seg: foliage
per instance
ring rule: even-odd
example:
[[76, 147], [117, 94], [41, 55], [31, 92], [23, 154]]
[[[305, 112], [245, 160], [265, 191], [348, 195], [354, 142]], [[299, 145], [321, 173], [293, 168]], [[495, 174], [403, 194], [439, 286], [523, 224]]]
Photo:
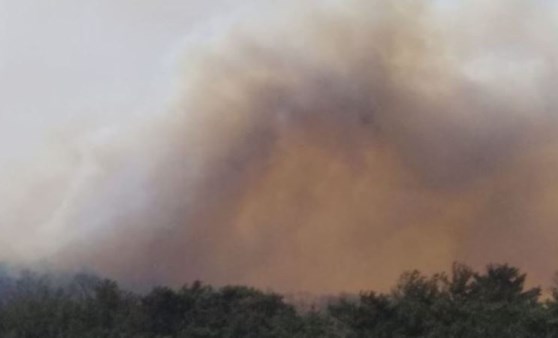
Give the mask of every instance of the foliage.
[[131, 293], [120, 288], [116, 282], [82, 274], [65, 281], [46, 275], [24, 272], [15, 276], [0, 270], [0, 337], [15, 338], [76, 338], [119, 338], [123, 337], [146, 338], [221, 337], [336, 337], [358, 338], [363, 337], [393, 338], [404, 337], [443, 338], [460, 337], [466, 338], [483, 337], [510, 338], [529, 337], [558, 337], [558, 290], [553, 288], [552, 297], [541, 301], [541, 289], [525, 287], [526, 276], [517, 269], [507, 265], [491, 265], [481, 274], [466, 266], [455, 264], [450, 274], [424, 275], [417, 271], [405, 272], [390, 293], [363, 292], [357, 297], [340, 297], [333, 300], [326, 307], [298, 312], [293, 305], [286, 303], [281, 295], [242, 286], [228, 286], [217, 288], [197, 282], [176, 290], [165, 287], [156, 287], [146, 294]]

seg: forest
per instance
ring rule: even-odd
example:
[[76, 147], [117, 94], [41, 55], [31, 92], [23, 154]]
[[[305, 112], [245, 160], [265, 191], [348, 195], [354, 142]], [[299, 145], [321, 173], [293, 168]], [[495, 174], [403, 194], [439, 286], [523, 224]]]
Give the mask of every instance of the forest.
[[358, 294], [326, 297], [327, 301], [316, 301], [315, 306], [301, 307], [280, 294], [244, 286], [214, 287], [197, 281], [179, 288], [156, 287], [144, 292], [132, 292], [120, 287], [114, 280], [103, 279], [90, 274], [77, 274], [70, 276], [24, 271], [14, 272], [4, 268], [0, 273], [0, 338], [111, 338], [254, 337], [383, 337], [387, 338], [406, 337], [444, 338], [457, 337], [558, 337], [558, 292], [556, 288], [546, 289], [526, 287], [526, 275], [517, 268], [507, 265], [489, 265], [481, 273], [463, 264], [454, 264], [450, 272], [431, 275], [425, 275], [418, 271], [404, 272], [389, 293], [363, 291]]

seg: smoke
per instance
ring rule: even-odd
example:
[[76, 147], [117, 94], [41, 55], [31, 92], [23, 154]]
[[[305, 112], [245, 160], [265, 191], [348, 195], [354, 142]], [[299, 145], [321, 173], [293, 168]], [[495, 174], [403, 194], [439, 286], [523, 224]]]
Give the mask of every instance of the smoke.
[[[243, 283], [282, 290], [332, 291], [387, 288], [403, 270], [416, 268], [429, 272], [447, 268], [456, 260], [479, 266], [491, 262], [508, 262], [524, 268], [536, 283], [546, 283], [558, 265], [553, 259], [558, 253], [558, 209], [555, 204], [558, 193], [558, 123], [556, 116], [556, 7], [546, 1], [445, 1], [358, 1], [285, 5], [281, 9], [270, 7], [270, 15], [248, 15], [245, 25], [234, 21], [211, 39], [190, 44], [185, 53], [183, 80], [178, 101], [163, 114], [131, 123], [124, 130], [104, 129], [82, 143], [69, 158], [49, 157], [61, 167], [63, 182], [48, 180], [31, 194], [62, 197], [24, 203], [15, 216], [40, 207], [52, 211], [48, 221], [37, 225], [36, 235], [9, 238], [20, 250], [6, 252], [6, 259], [28, 261], [44, 260], [64, 268], [88, 267], [135, 284], [167, 283], [178, 284], [199, 278], [212, 283]], [[66, 179], [67, 161], [77, 163], [71, 179]]]

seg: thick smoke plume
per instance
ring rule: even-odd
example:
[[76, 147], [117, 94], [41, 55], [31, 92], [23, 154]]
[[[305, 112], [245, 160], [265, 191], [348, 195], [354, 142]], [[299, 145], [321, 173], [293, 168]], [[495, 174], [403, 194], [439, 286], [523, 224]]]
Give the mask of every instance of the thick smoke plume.
[[28, 203], [21, 212], [40, 203], [54, 211], [49, 222], [40, 225], [36, 238], [18, 237], [22, 250], [6, 251], [7, 259], [27, 261], [45, 260], [57, 266], [73, 268], [87, 267], [136, 284], [164, 283], [179, 284], [199, 278], [212, 283], [244, 283], [283, 290], [345, 291], [388, 287], [403, 270], [415, 268], [428, 272], [447, 268], [456, 260], [479, 266], [489, 262], [508, 262], [526, 269], [536, 283], [546, 283], [558, 265], [558, 124], [556, 118], [557, 34], [555, 6], [545, 1], [356, 1], [289, 6], [248, 24], [237, 24], [213, 40], [187, 50], [180, 101], [165, 114], [89, 145], [79, 156], [83, 167], [70, 183], [44, 185], [42, 190], [63, 195], [53, 206], [50, 200]]

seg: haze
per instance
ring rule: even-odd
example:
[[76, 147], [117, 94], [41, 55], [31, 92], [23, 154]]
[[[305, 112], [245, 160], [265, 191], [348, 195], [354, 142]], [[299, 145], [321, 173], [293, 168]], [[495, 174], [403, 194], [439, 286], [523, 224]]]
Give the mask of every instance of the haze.
[[448, 269], [455, 260], [478, 266], [492, 262], [511, 263], [528, 272], [534, 283], [548, 283], [556, 268], [558, 168], [556, 77], [558, 50], [556, 4], [546, 1], [335, 1], [291, 2], [175, 1], [14, 1], [2, 0], [0, 66], [0, 259], [17, 264], [45, 264], [62, 269], [91, 269], [134, 285], [179, 284], [198, 279], [217, 284], [241, 283], [281, 290], [342, 291], [388, 288], [403, 270], [416, 268], [426, 272]]

